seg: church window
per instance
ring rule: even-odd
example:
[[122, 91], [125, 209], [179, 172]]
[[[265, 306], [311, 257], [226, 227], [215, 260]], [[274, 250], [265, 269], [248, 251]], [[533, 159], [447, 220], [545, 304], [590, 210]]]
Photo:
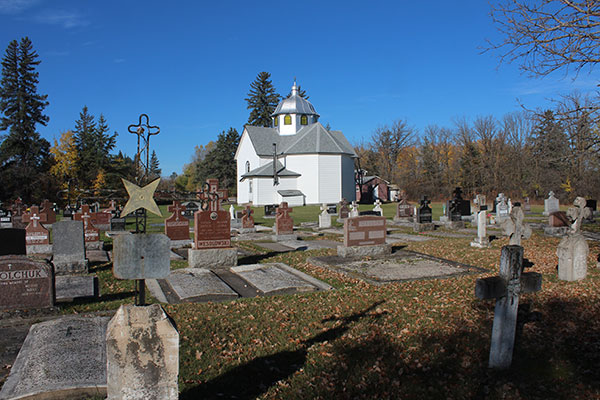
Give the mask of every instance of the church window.
[[251, 178], [249, 181], [249, 194], [251, 194], [253, 190], [253, 181]]
[[250, 172], [250, 163], [248, 160], [246, 163], [246, 173]]
[[301, 125], [307, 125], [308, 123], [308, 119], [307, 115], [302, 115], [301, 118]]
[[274, 126], [277, 127], [278, 125], [278, 121], [279, 117], [277, 115], [274, 119]]
[[285, 115], [284, 120], [284, 124], [286, 125], [290, 125], [292, 124], [292, 120], [291, 115]]

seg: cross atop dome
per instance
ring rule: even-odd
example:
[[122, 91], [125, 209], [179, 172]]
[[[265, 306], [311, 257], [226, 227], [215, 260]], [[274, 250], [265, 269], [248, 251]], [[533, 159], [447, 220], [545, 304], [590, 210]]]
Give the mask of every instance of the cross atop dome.
[[319, 115], [315, 110], [311, 103], [298, 94], [298, 88], [295, 77], [291, 91], [291, 95], [280, 102], [272, 115], [273, 121], [273, 127], [277, 128], [279, 135], [294, 135], [301, 129], [306, 126], [316, 123], [318, 121]]

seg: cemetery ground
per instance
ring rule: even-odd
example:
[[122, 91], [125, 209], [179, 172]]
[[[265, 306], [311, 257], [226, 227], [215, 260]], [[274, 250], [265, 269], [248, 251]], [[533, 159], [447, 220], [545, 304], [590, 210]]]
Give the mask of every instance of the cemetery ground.
[[[589, 241], [588, 277], [580, 282], [558, 281], [556, 248], [561, 238], [546, 237], [538, 229], [529, 240], [523, 240], [524, 256], [534, 265], [526, 270], [543, 274], [542, 292], [521, 296], [513, 361], [510, 370], [496, 371], [487, 368], [495, 301], [476, 299], [474, 292], [477, 278], [497, 275], [501, 248], [509, 243], [507, 238], [497, 238], [488, 249], [472, 249], [470, 242], [476, 234], [462, 237], [442, 237], [439, 230], [415, 235], [431, 237], [426, 241], [397, 241], [393, 246], [481, 268], [489, 272], [438, 279], [401, 281], [377, 286], [308, 262], [309, 257], [335, 254], [335, 249], [325, 249], [276, 253], [262, 248], [259, 243], [247, 241], [231, 242], [249, 254], [239, 258], [239, 264], [282, 262], [328, 283], [335, 290], [289, 295], [243, 298], [234, 301], [162, 305], [176, 323], [180, 336], [180, 362], [179, 385], [181, 399], [215, 398], [262, 399], [358, 398], [447, 399], [581, 399], [600, 398], [600, 271], [596, 268], [600, 245], [595, 241]], [[122, 304], [134, 303], [133, 282], [115, 279], [108, 263], [91, 263], [90, 272], [99, 275], [101, 297], [96, 300], [64, 303], [46, 312], [8, 312], [0, 314], [0, 331], [14, 324], [28, 324], [65, 314], [99, 313], [110, 315]], [[295, 207], [292, 216], [296, 225], [317, 220], [318, 206]], [[1, 334], [0, 348], [20, 345], [18, 335]], [[151, 216], [148, 222], [149, 232], [162, 232], [161, 219]], [[272, 225], [275, 220], [262, 218], [262, 208], [256, 208], [254, 216], [257, 224]], [[394, 214], [393, 203], [382, 207], [389, 223]], [[2, 379], [6, 378], [11, 362], [2, 357]], [[393, 232], [413, 234], [412, 229], [390, 225]], [[334, 234], [324, 234], [310, 239], [342, 240]], [[433, 204], [434, 221], [441, 215], [441, 204]], [[186, 261], [171, 261], [171, 269], [186, 267]], [[543, 208], [534, 206], [533, 211], [540, 216]], [[103, 237], [109, 249], [112, 241]], [[148, 295], [148, 303], [157, 301]]]

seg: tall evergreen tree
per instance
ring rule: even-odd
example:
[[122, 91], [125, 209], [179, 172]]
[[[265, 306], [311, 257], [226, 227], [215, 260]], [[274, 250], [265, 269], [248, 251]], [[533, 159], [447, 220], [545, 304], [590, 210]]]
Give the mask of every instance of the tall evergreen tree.
[[155, 151], [153, 150], [151, 154], [150, 160], [149, 163], [149, 180], [153, 180], [160, 177], [162, 171], [160, 167], [159, 161]]
[[235, 193], [236, 187], [236, 170], [235, 153], [239, 143], [240, 136], [235, 128], [229, 128], [228, 132], [223, 131], [218, 137], [216, 144], [212, 150], [207, 154], [202, 162], [197, 166], [198, 170], [197, 174], [202, 182], [210, 178], [217, 178], [220, 182], [220, 186], [228, 189], [230, 194]]
[[0, 179], [3, 183], [3, 189], [0, 195], [0, 199], [5, 200], [19, 196], [27, 202], [38, 201], [51, 190], [48, 186], [50, 181], [48, 172], [52, 162], [49, 151], [50, 145], [48, 141], [40, 137], [35, 128], [36, 124], [46, 125], [49, 119], [43, 112], [44, 108], [49, 104], [46, 100], [48, 95], [41, 95], [37, 93], [37, 88], [39, 73], [35, 71], [36, 66], [40, 64], [37, 53], [33, 49], [31, 40], [26, 36], [19, 43], [15, 40], [11, 41], [8, 46], [2, 62], [2, 78], [0, 82], [0, 130], [7, 131], [0, 146]]
[[280, 97], [276, 92], [270, 79], [270, 74], [267, 72], [260, 72], [255, 80], [250, 84], [251, 88], [247, 98], [245, 99], [248, 104], [247, 108], [251, 110], [250, 115], [248, 120], [248, 124], [255, 126], [270, 127], [272, 123], [271, 116], [278, 104]]

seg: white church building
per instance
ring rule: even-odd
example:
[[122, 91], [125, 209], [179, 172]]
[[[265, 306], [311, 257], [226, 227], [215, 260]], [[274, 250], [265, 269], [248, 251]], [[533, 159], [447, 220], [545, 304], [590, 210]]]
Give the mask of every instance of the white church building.
[[272, 115], [272, 126], [268, 128], [245, 125], [235, 156], [237, 164], [237, 204], [251, 203], [255, 206], [277, 204], [286, 200], [290, 206], [309, 204], [336, 203], [344, 198], [349, 201], [355, 200], [354, 160], [357, 156], [342, 132], [327, 130], [318, 120], [319, 116], [311, 103], [299, 95], [295, 81], [289, 97], [282, 100]]

